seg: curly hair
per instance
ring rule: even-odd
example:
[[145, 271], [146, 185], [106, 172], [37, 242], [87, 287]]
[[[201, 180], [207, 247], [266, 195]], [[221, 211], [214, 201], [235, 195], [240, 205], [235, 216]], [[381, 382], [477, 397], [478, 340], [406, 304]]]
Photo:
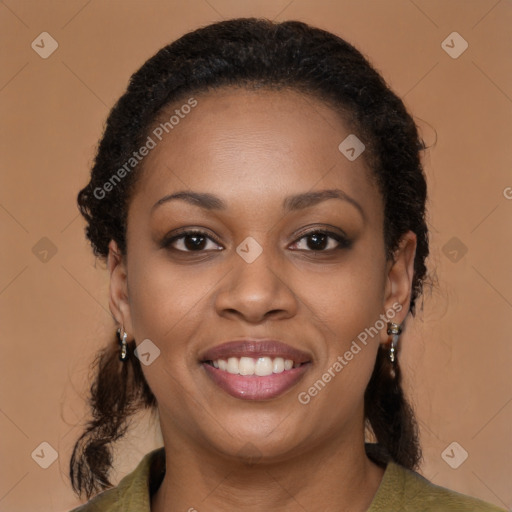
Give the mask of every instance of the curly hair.
[[[410, 230], [416, 234], [417, 240], [410, 305], [410, 311], [414, 316], [416, 299], [421, 294], [427, 271], [425, 261], [429, 253], [426, 208], [427, 186], [419, 154], [425, 147], [414, 122], [401, 100], [362, 54], [350, 44], [334, 34], [298, 21], [275, 22], [258, 18], [239, 18], [218, 22], [189, 32], [159, 51], [131, 76], [127, 89], [110, 111], [90, 175], [90, 181], [78, 194], [79, 209], [86, 221], [86, 234], [96, 256], [106, 259], [110, 240], [115, 240], [122, 254], [126, 254], [126, 224], [131, 195], [143, 168], [143, 163], [100, 196], [98, 192], [129, 159], [147, 138], [151, 128], [166, 107], [194, 94], [225, 86], [279, 89], [286, 88], [314, 96], [342, 114], [347, 123], [356, 130], [367, 146], [363, 156], [371, 170], [384, 204], [384, 239], [387, 259], [391, 259], [403, 235]], [[134, 342], [129, 345], [129, 360], [122, 364], [118, 358], [118, 339], [114, 339], [95, 359], [96, 377], [90, 391], [91, 419], [75, 445], [70, 463], [70, 475], [73, 488], [77, 494], [92, 495], [111, 486], [108, 477], [112, 464], [112, 443], [125, 434], [131, 414], [144, 408], [155, 409], [156, 400], [145, 380], [139, 360], [133, 356]], [[386, 352], [380, 347], [364, 399], [365, 425], [376, 441], [367, 452], [375, 460], [390, 459], [410, 469], [417, 467], [421, 458], [417, 424], [401, 386], [400, 368], [394, 375]]]

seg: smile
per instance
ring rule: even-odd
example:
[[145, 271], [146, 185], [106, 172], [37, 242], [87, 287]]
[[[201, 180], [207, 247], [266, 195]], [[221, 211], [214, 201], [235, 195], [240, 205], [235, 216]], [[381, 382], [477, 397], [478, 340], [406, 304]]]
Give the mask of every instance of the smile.
[[231, 341], [208, 349], [201, 354], [199, 361], [210, 381], [233, 397], [246, 400], [268, 400], [276, 398], [289, 390], [300, 381], [307, 370], [311, 367], [312, 359], [308, 353], [277, 340], [263, 339], [257, 340], [244, 339]]
[[216, 368], [231, 374], [249, 376], [255, 375], [258, 376], [268, 376], [274, 374], [278, 374], [298, 367], [303, 363], [295, 362], [291, 359], [285, 359], [281, 357], [261, 357], [257, 358], [247, 357], [231, 357], [227, 359], [219, 359], [207, 362]]

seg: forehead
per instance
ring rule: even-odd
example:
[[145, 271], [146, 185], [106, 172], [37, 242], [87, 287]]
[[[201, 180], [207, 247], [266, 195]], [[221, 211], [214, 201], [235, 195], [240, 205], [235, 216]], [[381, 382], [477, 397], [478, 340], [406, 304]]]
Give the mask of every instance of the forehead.
[[[290, 89], [273, 90], [224, 87], [220, 89], [192, 95], [197, 105], [192, 109], [179, 109], [187, 103], [187, 98], [166, 108], [148, 132], [157, 144], [144, 161], [142, 176], [138, 183], [135, 198], [157, 201], [162, 195], [185, 189], [212, 193], [225, 198], [228, 204], [239, 200], [271, 203], [284, 195], [322, 188], [337, 187], [366, 201], [379, 198], [364, 158], [349, 161], [339, 150], [340, 143], [354, 132], [341, 114], [318, 98]], [[164, 125], [175, 114], [179, 114], [179, 123]], [[161, 141], [153, 134], [161, 132]], [[167, 126], [168, 134], [161, 126]]]

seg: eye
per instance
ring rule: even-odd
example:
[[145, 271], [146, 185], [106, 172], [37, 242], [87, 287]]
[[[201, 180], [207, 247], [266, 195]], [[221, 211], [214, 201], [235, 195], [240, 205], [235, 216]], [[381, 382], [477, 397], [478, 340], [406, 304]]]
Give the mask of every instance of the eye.
[[[327, 252], [338, 249], [349, 248], [352, 242], [340, 234], [324, 230], [313, 230], [304, 234], [294, 243], [295, 249], [302, 250], [320, 252]], [[301, 248], [300, 245], [302, 240], [307, 240], [303, 243]]]
[[[189, 230], [187, 231], [183, 231], [179, 234], [173, 236], [164, 240], [160, 246], [168, 248], [167, 247], [172, 246], [173, 249], [183, 252], [200, 252], [206, 250], [220, 250], [215, 247], [218, 244], [210, 234], [200, 230]], [[208, 242], [212, 242], [214, 246], [212, 247], [208, 247]]]
[[[305, 233], [291, 246], [293, 250], [304, 250], [308, 252], [328, 252], [345, 248], [350, 248], [352, 242], [342, 235], [331, 231], [317, 229]], [[182, 252], [200, 252], [210, 250], [222, 250], [221, 244], [205, 231], [197, 230], [187, 230], [166, 239], [160, 245], [165, 248], [171, 247], [177, 251]], [[306, 242], [301, 242], [306, 239]]]

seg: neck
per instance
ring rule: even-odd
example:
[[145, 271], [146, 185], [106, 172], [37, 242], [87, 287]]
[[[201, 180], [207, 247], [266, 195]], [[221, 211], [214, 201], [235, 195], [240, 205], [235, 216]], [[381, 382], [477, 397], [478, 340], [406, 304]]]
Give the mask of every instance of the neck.
[[364, 449], [364, 438], [358, 443], [350, 442], [329, 444], [279, 462], [267, 462], [256, 457], [250, 462], [234, 461], [211, 451], [196, 451], [184, 445], [165, 443], [166, 463], [166, 474], [159, 489], [152, 498], [151, 512], [203, 511], [216, 512], [230, 510], [248, 511], [259, 510], [274, 511], [321, 510], [325, 512], [363, 512], [368, 509], [385, 471], [367, 458]]

